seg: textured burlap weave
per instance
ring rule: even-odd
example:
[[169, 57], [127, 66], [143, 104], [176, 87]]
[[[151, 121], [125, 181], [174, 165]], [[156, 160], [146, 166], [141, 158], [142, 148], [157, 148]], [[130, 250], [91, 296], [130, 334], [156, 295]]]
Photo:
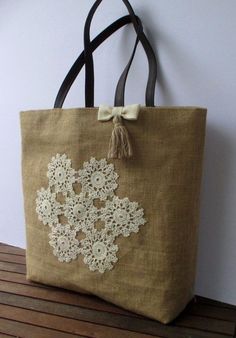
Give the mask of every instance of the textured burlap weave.
[[111, 160], [119, 176], [117, 194], [121, 198], [128, 197], [132, 201], [137, 201], [144, 209], [147, 223], [140, 227], [140, 231], [127, 238], [122, 237], [117, 240], [119, 246], [118, 261], [112, 270], [102, 274], [90, 271], [80, 258], [70, 263], [60, 263], [53, 254], [48, 242], [49, 227], [43, 225], [38, 219], [35, 207], [36, 191], [48, 185], [47, 166], [53, 156], [65, 153], [72, 161], [72, 167], [77, 170], [92, 157], [99, 159], [107, 157], [107, 151], [113, 125], [111, 121], [104, 123], [97, 121], [97, 108], [59, 109], [21, 112], [23, 185], [27, 240], [27, 278], [34, 281], [87, 293], [91, 293], [122, 307], [157, 320], [167, 323], [176, 317], [193, 296], [196, 261], [199, 203], [205, 128], [206, 109], [191, 107], [158, 107], [154, 108], [142, 107], [138, 120], [123, 122], [129, 132], [135, 156], [128, 160]]

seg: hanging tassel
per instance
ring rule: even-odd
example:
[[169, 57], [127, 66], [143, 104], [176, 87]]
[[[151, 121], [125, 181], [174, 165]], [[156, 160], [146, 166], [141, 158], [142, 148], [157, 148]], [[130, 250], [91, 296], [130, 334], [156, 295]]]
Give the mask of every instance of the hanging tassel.
[[133, 155], [132, 147], [130, 141], [128, 132], [126, 128], [123, 124], [122, 122], [122, 118], [119, 116], [115, 116], [113, 119], [114, 126], [111, 137], [109, 145], [108, 156], [109, 159], [120, 159], [131, 158]]

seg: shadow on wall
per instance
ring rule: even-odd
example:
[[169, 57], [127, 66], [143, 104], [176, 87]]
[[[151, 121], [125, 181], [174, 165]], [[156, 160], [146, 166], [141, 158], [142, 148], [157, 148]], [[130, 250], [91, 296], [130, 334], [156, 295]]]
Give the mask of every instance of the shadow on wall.
[[[211, 75], [206, 64], [193, 53], [191, 49], [199, 49], [199, 41], [196, 39], [191, 41], [192, 45], [186, 44], [179, 38], [176, 39], [175, 32], [170, 35], [160, 27], [158, 25], [158, 17], [155, 18], [155, 22], [148, 22], [147, 28], [145, 24], [145, 19], [150, 18], [150, 13], [144, 6], [139, 11], [140, 17], [144, 18], [143, 23], [146, 34], [154, 49], [157, 59], [158, 68], [157, 77], [157, 98], [156, 102], [160, 102], [163, 105], [174, 106], [180, 102], [180, 105], [198, 106], [198, 105], [202, 106], [202, 102], [206, 102], [205, 97], [206, 92], [203, 83], [203, 79]], [[174, 89], [176, 85], [176, 80], [179, 88], [177, 96]], [[163, 72], [162, 61], [163, 59], [165, 63], [165, 68]], [[171, 72], [167, 69], [168, 65], [171, 69]], [[193, 98], [197, 99], [197, 101], [193, 102]], [[159, 57], [159, 48], [160, 52], [161, 57]], [[182, 96], [181, 93], [185, 93]]]
[[206, 296], [214, 298], [215, 290], [222, 290], [222, 294], [225, 288], [224, 281], [225, 253], [227, 249], [227, 229], [225, 225], [227, 224], [227, 213], [228, 209], [226, 196], [230, 182], [230, 175], [228, 175], [227, 168], [230, 168], [230, 162], [232, 158], [233, 147], [229, 139], [218, 129], [212, 125], [207, 127], [205, 151], [205, 157], [201, 199], [201, 213], [200, 222], [199, 243], [198, 266], [196, 292], [203, 294], [206, 289], [213, 294]]
[[[158, 99], [159, 97], [159, 92], [160, 92], [162, 100], [162, 102], [167, 103], [167, 105], [175, 105], [175, 100], [174, 95], [171, 90], [171, 85], [169, 85], [166, 77], [163, 72], [160, 61], [158, 53], [159, 34], [158, 29], [154, 28], [153, 26], [151, 30], [145, 27], [145, 31], [148, 38], [155, 52], [157, 63], [157, 81]], [[160, 101], [156, 99], [156, 103]], [[172, 45], [170, 42], [170, 46]]]
[[[224, 132], [224, 128], [218, 128], [214, 125], [207, 125], [205, 148], [204, 165], [201, 198], [201, 208], [199, 238], [198, 265], [196, 283], [196, 293], [211, 298], [219, 297], [220, 292], [223, 298], [226, 292], [225, 278], [226, 260], [228, 248], [227, 215], [228, 215], [227, 194], [229, 190], [230, 181], [233, 177], [229, 175], [229, 169], [232, 167], [231, 162], [234, 155], [234, 142]], [[148, 26], [153, 26], [150, 32], [145, 28], [147, 35], [151, 42], [155, 50], [158, 58], [158, 47], [160, 43], [171, 58], [173, 58], [173, 63], [179, 66], [174, 68], [178, 72], [176, 77], [187, 76], [188, 82], [180, 84], [182, 89], [188, 91], [188, 87], [193, 88], [197, 91], [196, 95], [199, 99], [203, 98], [202, 102], [208, 102], [204, 100], [206, 93], [204, 85], [202, 86], [204, 76], [208, 76], [209, 70], [206, 69], [206, 65], [199, 62], [190, 54], [186, 47], [178, 45], [175, 40], [168, 36], [158, 28], [156, 24]], [[158, 90], [161, 94], [161, 100], [166, 105], [175, 105], [177, 100], [174, 93], [171, 91], [172, 85], [168, 83], [166, 76], [163, 75], [161, 63], [158, 60]], [[217, 95], [218, 86], [214, 86], [211, 88], [207, 88], [208, 92], [214, 88], [214, 95]], [[142, 17], [149, 17], [145, 15], [145, 8], [142, 8]]]

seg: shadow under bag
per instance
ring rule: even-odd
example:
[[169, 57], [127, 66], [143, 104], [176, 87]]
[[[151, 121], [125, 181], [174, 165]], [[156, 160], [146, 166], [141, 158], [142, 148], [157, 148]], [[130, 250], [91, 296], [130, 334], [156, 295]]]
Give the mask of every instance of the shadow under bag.
[[[195, 276], [199, 214], [199, 201], [206, 118], [206, 109], [198, 107], [155, 107], [154, 98], [157, 71], [155, 54], [143, 30], [141, 22], [127, 0], [123, 0], [129, 13], [108, 27], [90, 42], [90, 27], [93, 16], [102, 0], [97, 0], [92, 7], [85, 24], [84, 39], [85, 48], [72, 67], [61, 86], [53, 109], [21, 112], [23, 188], [27, 239], [27, 278], [33, 281], [95, 295], [136, 313], [167, 323], [176, 317], [193, 297]], [[105, 106], [94, 107], [94, 82], [93, 51], [114, 32], [131, 21], [138, 36], [131, 57], [118, 82], [115, 97], [114, 107]], [[143, 47], [148, 59], [149, 73], [146, 91], [146, 107], [136, 104], [124, 106], [124, 95], [127, 76], [139, 41]], [[63, 102], [71, 86], [84, 65], [86, 77], [85, 84], [86, 108], [62, 109]]]

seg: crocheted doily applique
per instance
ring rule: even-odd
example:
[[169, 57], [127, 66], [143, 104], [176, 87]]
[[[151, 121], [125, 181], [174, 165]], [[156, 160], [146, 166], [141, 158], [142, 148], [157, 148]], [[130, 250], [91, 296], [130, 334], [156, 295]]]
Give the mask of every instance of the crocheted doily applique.
[[[131, 202], [128, 197], [121, 199], [115, 194], [118, 185], [117, 181], [119, 177], [114, 168], [113, 163], [107, 163], [106, 159], [97, 160], [92, 157], [89, 162], [84, 162], [83, 167], [77, 171], [71, 167], [71, 160], [67, 158], [66, 154], [56, 154], [49, 163], [47, 175], [49, 182], [48, 189], [42, 188], [37, 191], [36, 204], [36, 211], [38, 215], [38, 219], [45, 225], [49, 226], [51, 230], [49, 234], [49, 243], [53, 249], [53, 253], [59, 261], [68, 263], [76, 259], [79, 255], [83, 255], [83, 261], [88, 267], [90, 271], [96, 271], [103, 274], [106, 271], [110, 271], [118, 260], [117, 256], [118, 246], [115, 242], [118, 236], [128, 237], [132, 233], [138, 233], [140, 226], [145, 224], [144, 211], [137, 202]], [[81, 185], [81, 193], [76, 193], [74, 189], [74, 183]], [[100, 208], [95, 206], [95, 199], [104, 203], [104, 207]], [[96, 227], [97, 222], [102, 222], [105, 226], [99, 230]], [[60, 193], [64, 196], [63, 202], [58, 196]], [[83, 234], [83, 238], [78, 240], [80, 234]], [[64, 222], [60, 222], [63, 215]]]

